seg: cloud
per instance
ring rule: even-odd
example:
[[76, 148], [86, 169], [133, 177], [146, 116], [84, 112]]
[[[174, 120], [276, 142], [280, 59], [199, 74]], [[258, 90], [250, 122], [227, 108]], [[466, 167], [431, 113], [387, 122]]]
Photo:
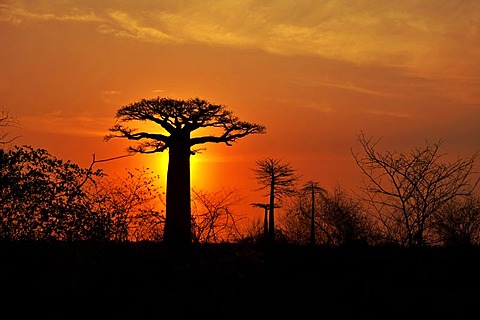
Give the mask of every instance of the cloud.
[[103, 137], [108, 133], [108, 129], [112, 124], [113, 118], [102, 118], [90, 116], [86, 114], [82, 114], [69, 116], [64, 115], [60, 110], [56, 110], [37, 116], [25, 116], [20, 118], [19, 120], [22, 125], [22, 128], [28, 128], [37, 132], [52, 133], [59, 135], [86, 136], [93, 137]]
[[397, 112], [389, 110], [384, 110], [369, 108], [371, 109], [365, 109], [361, 112], [368, 114], [379, 116], [383, 116], [395, 118], [412, 119], [413, 117], [411, 113], [403, 112]]
[[151, 42], [178, 41], [174, 37], [153, 26], [147, 26], [141, 20], [137, 19], [125, 12], [119, 11], [114, 11], [107, 13], [112, 20], [107, 24], [100, 25], [99, 29], [101, 33], [107, 34], [111, 34], [117, 37], [123, 37], [136, 39], [142, 41]]
[[76, 22], [100, 22], [103, 20], [90, 10], [85, 10], [74, 8], [69, 8], [64, 12], [53, 12], [49, 11], [45, 12], [34, 10], [20, 6], [18, 2], [12, 2], [12, 5], [0, 4], [0, 21], [5, 21], [17, 24], [30, 20], [43, 21], [53, 21]]
[[121, 93], [121, 91], [115, 90], [106, 90], [101, 92], [103, 93], [101, 94], [106, 95], [116, 95]]
[[294, 80], [288, 80], [292, 83], [303, 86], [322, 87], [329, 87], [346, 90], [369, 95], [380, 96], [393, 96], [390, 94], [376, 90], [370, 89], [354, 84], [350, 81], [344, 83], [323, 81], [322, 82], [314, 81], [308, 81], [298, 80], [292, 79]]
[[362, 64], [372, 64], [403, 68], [405, 72], [420, 73], [426, 76], [439, 77], [477, 76], [480, 71], [477, 57], [480, 52], [480, 2], [473, 0], [462, 0], [443, 2], [432, 0], [417, 1], [405, 0], [396, 2], [380, 0], [362, 1], [332, 0], [307, 2], [291, 0], [263, 1], [244, 0], [234, 1], [167, 1], [155, 2], [138, 0], [133, 6], [130, 1], [92, 1], [48, 2], [42, 1], [34, 2], [12, 1], [0, 6], [0, 19], [18, 24], [25, 20], [98, 23], [98, 32], [139, 41], [158, 43], [199, 43], [261, 49], [274, 54], [316, 56]]

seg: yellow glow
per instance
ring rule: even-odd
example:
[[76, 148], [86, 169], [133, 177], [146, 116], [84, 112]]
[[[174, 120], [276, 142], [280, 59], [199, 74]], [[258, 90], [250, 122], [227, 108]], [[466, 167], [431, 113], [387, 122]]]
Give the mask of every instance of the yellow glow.
[[[201, 189], [210, 188], [209, 182], [211, 179], [209, 178], [211, 174], [208, 164], [206, 162], [205, 155], [201, 154], [197, 154], [190, 157], [190, 179], [192, 188]], [[165, 188], [166, 183], [168, 164], [168, 155], [169, 157], [168, 151], [149, 156], [148, 167], [152, 169], [155, 173], [160, 175], [162, 184]]]

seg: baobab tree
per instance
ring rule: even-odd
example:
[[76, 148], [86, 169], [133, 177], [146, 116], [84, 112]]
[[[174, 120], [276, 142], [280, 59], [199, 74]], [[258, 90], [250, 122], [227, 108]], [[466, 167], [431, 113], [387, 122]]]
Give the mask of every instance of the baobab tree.
[[276, 207], [275, 200], [281, 200], [283, 196], [292, 195], [295, 193], [295, 184], [299, 178], [299, 177], [295, 175], [295, 170], [289, 163], [282, 163], [280, 159], [276, 159], [268, 157], [267, 158], [256, 161], [257, 167], [253, 169], [257, 182], [261, 185], [259, 190], [268, 190], [267, 194], [269, 197], [269, 203], [268, 208], [269, 212], [268, 231], [269, 240], [273, 242], [275, 239], [275, 233], [274, 210]]
[[[263, 229], [263, 238], [264, 240], [268, 239], [268, 229], [269, 231], [268, 224], [268, 215], [269, 211], [270, 203], [252, 203], [251, 205], [255, 207], [263, 208], [264, 210]], [[276, 206], [276, 208], [279, 208], [279, 206]]]
[[[187, 245], [191, 243], [192, 236], [191, 229], [190, 156], [200, 151], [193, 147], [207, 143], [223, 143], [230, 146], [239, 139], [251, 134], [262, 134], [266, 132], [266, 128], [262, 125], [241, 121], [229, 110], [223, 105], [216, 104], [197, 98], [185, 100], [158, 97], [151, 99], [143, 99], [120, 108], [116, 114], [117, 123], [109, 129], [111, 133], [106, 136], [106, 140], [113, 138], [125, 138], [129, 140], [140, 141], [136, 146], [129, 146], [128, 151], [134, 153], [148, 154], [169, 151], [166, 188], [166, 216], [164, 234], [164, 241], [172, 245]], [[147, 132], [125, 126], [124, 123], [131, 121], [147, 122], [160, 126], [161, 132]], [[192, 136], [193, 132], [202, 129], [208, 129], [204, 135]]]
[[315, 195], [318, 194], [322, 197], [324, 198], [327, 194], [327, 192], [324, 188], [320, 186], [318, 182], [314, 181], [308, 181], [304, 186], [302, 190], [305, 192], [309, 193], [311, 197], [311, 215], [310, 220], [311, 218], [310, 229], [310, 243], [311, 245], [315, 245]]

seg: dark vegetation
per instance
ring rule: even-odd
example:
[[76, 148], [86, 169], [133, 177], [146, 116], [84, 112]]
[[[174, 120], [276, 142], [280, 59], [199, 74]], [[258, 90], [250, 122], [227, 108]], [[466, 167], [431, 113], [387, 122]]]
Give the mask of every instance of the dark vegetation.
[[480, 251], [479, 247], [444, 248], [360, 247], [337, 247], [286, 245], [267, 246], [238, 244], [203, 244], [192, 246], [187, 252], [172, 251], [160, 243], [145, 242], [127, 243], [63, 242], [2, 242], [0, 246], [2, 283], [2, 313], [15, 314], [15, 318], [50, 316], [57, 318], [104, 318], [113, 319], [142, 318], [177, 319], [191, 317], [226, 319], [297, 319], [358, 317], [395, 319], [415, 316], [461, 318], [477, 313], [480, 262], [478, 258]]
[[[0, 135], [0, 226], [0, 272], [2, 276], [1, 314], [17, 318], [151, 318], [294, 319], [359, 317], [364, 318], [448, 317], [463, 318], [477, 313], [480, 279], [480, 202], [477, 191], [478, 177], [475, 168], [476, 155], [447, 162], [440, 152], [441, 141], [403, 153], [379, 150], [379, 142], [360, 134], [357, 138], [363, 152], [352, 152], [354, 159], [366, 177], [363, 195], [350, 194], [339, 187], [329, 193], [316, 180], [297, 187], [298, 177], [290, 164], [270, 157], [257, 161], [253, 171], [261, 190], [266, 190], [267, 203], [251, 204], [265, 212], [264, 219], [245, 223], [246, 217], [234, 212], [233, 208], [240, 197], [232, 189], [209, 193], [190, 189], [188, 198], [174, 198], [173, 203], [187, 199], [181, 221], [173, 222], [170, 241], [165, 241], [166, 216], [164, 194], [148, 169], [130, 171], [124, 176], [111, 177], [94, 167], [98, 161], [93, 157], [90, 167], [82, 168], [72, 162], [59, 159], [42, 149], [10, 144], [15, 140], [2, 131]], [[224, 135], [199, 138], [198, 142], [231, 142], [250, 133], [262, 133], [263, 127], [239, 121], [221, 106], [211, 105], [201, 100], [192, 100], [169, 109], [170, 99], [133, 104], [119, 113], [123, 120], [139, 117], [151, 120], [150, 112], [160, 115], [155, 121], [165, 124], [175, 134], [188, 128], [192, 129], [211, 121], [227, 131]], [[138, 152], [160, 151], [172, 146], [170, 137], [147, 133], [138, 133], [120, 125], [111, 130], [133, 140], [143, 137], [158, 138], [139, 146]], [[7, 112], [0, 113], [0, 128], [14, 123]], [[283, 216], [274, 218], [274, 208], [282, 208]], [[171, 205], [170, 217], [175, 217], [176, 207]], [[179, 176], [190, 175], [175, 167]], [[182, 116], [179, 110], [187, 110], [189, 117]], [[182, 236], [173, 236], [177, 227]], [[230, 136], [239, 129], [239, 136]], [[175, 110], [170, 119], [169, 110]]]

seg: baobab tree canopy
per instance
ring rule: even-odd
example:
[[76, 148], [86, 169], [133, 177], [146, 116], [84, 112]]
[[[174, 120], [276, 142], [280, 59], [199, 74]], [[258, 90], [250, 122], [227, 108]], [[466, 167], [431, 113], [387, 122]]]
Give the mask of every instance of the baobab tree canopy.
[[[140, 142], [135, 146], [130, 146], [129, 151], [135, 153], [149, 153], [162, 152], [169, 148], [169, 158], [167, 174], [166, 199], [166, 216], [164, 234], [164, 241], [170, 244], [183, 246], [191, 243], [192, 235], [191, 231], [190, 182], [190, 156], [196, 153], [199, 149], [192, 149], [193, 146], [206, 143], [224, 143], [229, 147], [240, 138], [252, 134], [261, 134], [266, 132], [266, 128], [262, 125], [241, 121], [222, 105], [216, 104], [197, 98], [182, 100], [158, 97], [153, 99], [144, 99], [120, 108], [116, 114], [117, 122], [110, 130], [111, 134], [106, 136], [107, 140], [114, 138], [125, 138]], [[162, 128], [161, 132], [151, 132], [141, 131], [127, 127], [124, 122], [136, 121], [153, 123], [158, 125]], [[192, 136], [192, 132], [200, 128], [209, 129], [205, 135]]]
[[[238, 139], [250, 134], [266, 133], [266, 128], [262, 125], [241, 121], [229, 110], [225, 106], [211, 103], [205, 100], [195, 98], [184, 100], [157, 97], [153, 99], [144, 99], [121, 108], [116, 112], [117, 124], [108, 130], [112, 133], [106, 137], [107, 140], [114, 137], [126, 138], [130, 140], [146, 140], [136, 146], [128, 147], [131, 152], [148, 153], [161, 152], [170, 147], [181, 136], [188, 135], [188, 147], [209, 142], [216, 143], [224, 143], [229, 146]], [[158, 124], [168, 133], [157, 133], [143, 132], [125, 126], [121, 123], [131, 121], [148, 121]], [[190, 137], [190, 133], [200, 128], [218, 128], [221, 134]], [[198, 150], [189, 150], [194, 154]]]

